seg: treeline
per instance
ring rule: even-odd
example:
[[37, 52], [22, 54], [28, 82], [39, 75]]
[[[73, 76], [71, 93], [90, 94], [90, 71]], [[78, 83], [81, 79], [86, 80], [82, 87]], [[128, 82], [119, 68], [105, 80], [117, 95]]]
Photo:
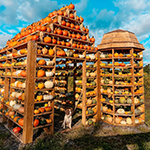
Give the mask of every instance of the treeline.
[[150, 64], [149, 64], [145, 66], [144, 69], [144, 88], [145, 94], [145, 98], [150, 98]]

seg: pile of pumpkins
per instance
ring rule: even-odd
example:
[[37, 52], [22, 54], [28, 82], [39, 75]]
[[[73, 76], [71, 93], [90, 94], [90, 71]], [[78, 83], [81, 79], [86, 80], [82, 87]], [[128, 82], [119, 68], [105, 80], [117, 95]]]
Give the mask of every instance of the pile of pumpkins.
[[[40, 20], [40, 21], [33, 23], [25, 28], [25, 27], [21, 29], [21, 32], [16, 35], [10, 40], [7, 41], [6, 45], [7, 46], [0, 51], [2, 51], [6, 50], [6, 49], [14, 47], [19, 45], [30, 40], [38, 41], [40, 39], [41, 41], [41, 38], [37, 33], [41, 31], [44, 32], [52, 32], [51, 28], [48, 26], [46, 25], [50, 23], [58, 24], [58, 22], [63, 26], [69, 27], [73, 29], [80, 30], [80, 25], [78, 24], [74, 24], [72, 20], [73, 19], [75, 19], [79, 22], [77, 23], [81, 23], [85, 20], [80, 16], [80, 17], [74, 15], [74, 5], [73, 4], [69, 4], [71, 5], [63, 7], [59, 10], [56, 10], [51, 13], [45, 18]], [[54, 28], [54, 29], [53, 33], [56, 34], [60, 35], [67, 36], [78, 39], [87, 40], [87, 38], [84, 34], [82, 35], [78, 33], [79, 34], [74, 34], [73, 32], [69, 32], [66, 30], [62, 30], [58, 28]], [[51, 43], [61, 45], [71, 46], [72, 45], [68, 42], [60, 41], [55, 39], [48, 36], [47, 36], [42, 40], [46, 43]], [[77, 44], [73, 42], [72, 47], [87, 49], [90, 50], [94, 50], [94, 47], [88, 46], [85, 45], [85, 47], [81, 45], [77, 46]], [[63, 19], [60, 23], [57, 18], [58, 17], [54, 17], [58, 15], [63, 17]], [[83, 32], [88, 33], [89, 31], [89, 29], [83, 26]], [[88, 39], [92, 43], [96, 42], [95, 41], [94, 37]], [[69, 9], [72, 10], [68, 15], [68, 12], [63, 10]], [[71, 23], [70, 24], [67, 20], [67, 18], [71, 18], [69, 19]]]

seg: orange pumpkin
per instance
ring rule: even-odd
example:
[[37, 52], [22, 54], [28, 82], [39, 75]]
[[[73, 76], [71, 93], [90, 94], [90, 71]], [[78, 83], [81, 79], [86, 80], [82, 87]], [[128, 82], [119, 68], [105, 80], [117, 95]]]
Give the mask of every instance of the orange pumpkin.
[[39, 124], [39, 120], [37, 119], [35, 119], [33, 125], [35, 127], [37, 127]]
[[51, 37], [47, 37], [49, 36], [45, 37], [44, 38], [44, 42], [47, 43], [51, 43], [52, 39], [51, 41]]
[[38, 70], [37, 75], [39, 77], [43, 77], [45, 75], [45, 71], [43, 70]]
[[43, 59], [41, 59], [40, 61], [39, 59], [38, 65], [45, 65], [46, 63], [47, 62]]
[[20, 120], [19, 118], [18, 124], [21, 126], [23, 126], [24, 123], [24, 119], [22, 117]]
[[22, 77], [26, 77], [26, 71], [24, 70], [22, 70], [20, 74]]
[[49, 55], [52, 56], [54, 55], [54, 50], [53, 49], [49, 49]]

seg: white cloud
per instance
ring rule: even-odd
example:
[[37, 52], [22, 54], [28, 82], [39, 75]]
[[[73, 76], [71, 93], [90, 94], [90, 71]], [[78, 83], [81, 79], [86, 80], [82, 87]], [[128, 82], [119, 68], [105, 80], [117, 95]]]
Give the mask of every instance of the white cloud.
[[12, 29], [8, 30], [6, 30], [10, 33], [17, 33], [17, 31]]
[[89, 0], [81, 0], [79, 3], [75, 4], [75, 8], [78, 13], [81, 13], [84, 9], [85, 11], [85, 9], [87, 6], [87, 4]]
[[0, 48], [3, 48], [5, 45], [8, 39], [9, 39], [13, 36], [10, 34], [5, 34], [7, 33], [3, 34], [0, 34], [0, 40], [1, 38], [0, 43]]

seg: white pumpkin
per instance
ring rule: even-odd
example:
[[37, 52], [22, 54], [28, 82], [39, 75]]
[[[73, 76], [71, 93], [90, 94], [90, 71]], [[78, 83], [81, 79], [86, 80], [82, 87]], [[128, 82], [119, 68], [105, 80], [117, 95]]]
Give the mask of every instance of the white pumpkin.
[[51, 81], [47, 81], [44, 83], [46, 89], [47, 88], [52, 88], [54, 85], [55, 84]]
[[94, 60], [95, 59], [95, 55], [90, 54], [89, 56], [91, 60]]
[[105, 58], [105, 55], [102, 53], [100, 56], [100, 58]]
[[50, 61], [46, 61], [46, 65], [49, 66], [53, 66], [54, 64], [54, 62], [49, 60]]
[[16, 72], [16, 76], [18, 76], [20, 74], [22, 70], [17, 70]]
[[134, 99], [134, 103], [136, 104], [139, 103], [139, 100], [136, 96]]
[[126, 120], [127, 124], [130, 124], [128, 125], [132, 124], [132, 120], [129, 116]]
[[79, 58], [83, 58], [81, 59], [85, 58], [85, 56], [80, 54], [79, 53]]
[[4, 89], [1, 89], [1, 93], [4, 92]]
[[15, 81], [14, 84], [15, 87], [17, 87], [17, 83], [20, 81]]
[[16, 98], [17, 98], [23, 94], [21, 93], [16, 93]]
[[22, 84], [22, 88], [25, 88], [26, 87], [26, 83], [25, 82]]
[[12, 92], [12, 97], [16, 97], [17, 92]]
[[54, 74], [52, 71], [46, 71], [46, 77], [52, 77]]
[[17, 51], [17, 53], [20, 57], [21, 54], [20, 51]]
[[15, 101], [17, 100], [11, 100], [9, 104], [12, 108], [17, 102]]
[[139, 120], [137, 119], [135, 119], [135, 124], [138, 124], [139, 122]]
[[127, 124], [126, 121], [123, 120], [122, 119], [121, 124], [126, 125]]
[[16, 104], [12, 107], [16, 110], [17, 110], [21, 107], [23, 106], [20, 104]]
[[121, 108], [120, 107], [117, 111], [117, 113], [122, 114], [126, 113], [125, 112], [125, 110]]
[[46, 100], [52, 100], [53, 98], [53, 96], [51, 95], [43, 95], [43, 99]]

